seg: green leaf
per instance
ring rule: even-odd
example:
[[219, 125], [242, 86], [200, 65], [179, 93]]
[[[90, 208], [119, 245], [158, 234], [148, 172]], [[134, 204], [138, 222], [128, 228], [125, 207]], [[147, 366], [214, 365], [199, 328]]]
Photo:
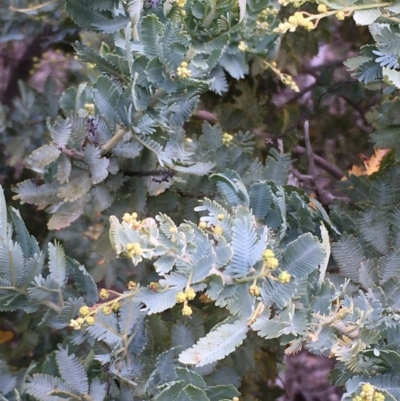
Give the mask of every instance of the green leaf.
[[74, 354], [68, 355], [68, 349], [61, 349], [60, 351], [56, 351], [56, 359], [58, 367], [59, 372], [62, 378], [65, 382], [69, 386], [76, 391], [81, 394], [87, 394], [89, 391], [89, 387], [88, 378], [86, 373], [82, 365]]
[[91, 0], [84, 0], [80, 1], [76, 0], [66, 0], [65, 5], [67, 13], [76, 24], [84, 28], [89, 28], [98, 26], [100, 30], [106, 33], [112, 33], [126, 25], [130, 21], [124, 17], [120, 17], [114, 20], [110, 11], [102, 11], [93, 7]]
[[108, 167], [110, 162], [108, 158], [101, 156], [101, 150], [93, 145], [89, 144], [85, 146], [84, 154], [84, 158], [86, 162], [89, 166], [91, 176], [91, 180], [92, 184], [98, 184], [106, 179], [108, 175]]
[[233, 234], [232, 237], [232, 243], [233, 255], [231, 263], [226, 267], [226, 273], [236, 278], [240, 278], [248, 275], [253, 265], [249, 262], [252, 261], [252, 253], [256, 243], [256, 235], [254, 227], [254, 222], [251, 216], [240, 216], [235, 219], [232, 229]]
[[343, 236], [340, 241], [332, 244], [332, 253], [334, 258], [337, 263], [341, 273], [345, 276], [351, 279], [353, 282], [358, 283], [359, 281], [359, 270], [363, 261], [365, 260], [365, 256], [361, 247], [357, 240], [351, 236]]
[[247, 322], [243, 321], [239, 321], [235, 323], [223, 324], [216, 329], [207, 334], [206, 337], [202, 338], [192, 347], [182, 352], [179, 357], [179, 361], [184, 364], [194, 365], [198, 367], [204, 366], [208, 364], [222, 359], [231, 353], [240, 345], [241, 345], [246, 336], [248, 329]]
[[43, 173], [45, 167], [57, 160], [61, 153], [61, 151], [54, 145], [44, 145], [37, 149], [28, 157], [27, 162], [28, 166], [33, 170], [40, 173]]
[[266, 161], [265, 168], [265, 180], [274, 182], [277, 185], [284, 185], [287, 183], [289, 171], [291, 166], [291, 159], [289, 154], [285, 153], [282, 154], [273, 148], [270, 151]]
[[155, 14], [144, 16], [141, 22], [141, 30], [140, 28], [141, 41], [144, 47], [144, 51], [146, 56], [150, 59], [157, 56], [159, 52], [159, 47], [160, 37], [163, 31], [163, 25]]
[[64, 251], [61, 245], [56, 241], [54, 245], [51, 243], [48, 244], [49, 262], [50, 278], [57, 282], [60, 287], [63, 287], [66, 283], [68, 276], [66, 266], [66, 256]]
[[272, 199], [272, 195], [270, 187], [266, 183], [260, 182], [253, 185], [250, 189], [249, 195], [250, 199], [250, 208], [257, 219], [263, 220], [269, 212]]
[[158, 313], [171, 308], [176, 304], [176, 296], [180, 290], [170, 289], [167, 291], [156, 292], [146, 288], [142, 288], [136, 295], [136, 299], [144, 304], [145, 304], [147, 313], [149, 314]]
[[389, 248], [390, 242], [390, 233], [389, 228], [384, 218], [384, 215], [380, 211], [371, 208], [360, 214], [359, 218], [357, 220], [357, 224], [359, 228], [360, 232], [369, 244], [375, 249], [379, 252], [383, 254], [387, 253]]
[[317, 238], [308, 233], [307, 233], [300, 236], [295, 240], [289, 243], [286, 247], [282, 255], [281, 269], [286, 270], [299, 280], [305, 277], [314, 270], [324, 261], [326, 254], [323, 246], [319, 243]]
[[72, 131], [72, 126], [69, 118], [65, 119], [58, 117], [53, 125], [51, 129], [51, 136], [52, 140], [57, 146], [58, 147], [64, 147], [68, 144]]
[[118, 103], [120, 99], [121, 93], [121, 85], [117, 83], [110, 78], [103, 75], [101, 75], [93, 85], [93, 98], [96, 105], [99, 109], [103, 116], [110, 122], [116, 122], [120, 121], [120, 119], [117, 111], [118, 107]]
[[372, 8], [374, 9], [364, 10], [356, 10], [353, 14], [353, 18], [357, 25], [369, 25], [373, 23], [376, 19], [380, 17], [381, 13], [379, 9], [377, 8]]

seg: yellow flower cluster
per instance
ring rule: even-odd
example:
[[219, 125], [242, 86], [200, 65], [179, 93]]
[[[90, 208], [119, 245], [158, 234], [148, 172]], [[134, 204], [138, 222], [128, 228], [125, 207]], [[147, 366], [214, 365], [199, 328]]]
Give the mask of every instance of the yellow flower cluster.
[[345, 12], [341, 10], [339, 10], [335, 15], [335, 17], [339, 20], [344, 20], [346, 16]]
[[290, 88], [292, 90], [296, 92], [299, 92], [299, 88], [295, 81], [294, 82], [293, 77], [287, 74], [280, 74], [280, 79], [282, 82], [284, 84]]
[[113, 312], [118, 312], [121, 307], [121, 306], [120, 302], [115, 302], [114, 304], [110, 305], [104, 305], [102, 308], [102, 310], [103, 314], [108, 315], [109, 315]]
[[290, 282], [291, 276], [287, 271], [284, 271], [280, 273], [278, 277], [278, 281], [283, 284], [286, 284]]
[[178, 77], [183, 78], [189, 78], [191, 75], [191, 71], [186, 67], [188, 67], [188, 63], [184, 61], [183, 61], [177, 69], [177, 73]]
[[78, 330], [81, 329], [82, 325], [85, 324], [89, 325], [93, 325], [95, 321], [94, 317], [89, 315], [91, 313], [90, 308], [86, 305], [85, 305], [80, 308], [79, 312], [80, 316], [76, 319], [71, 319], [69, 324], [74, 330]]
[[249, 287], [249, 294], [252, 296], [256, 297], [260, 295], [260, 287], [256, 285], [255, 286], [254, 284]]
[[198, 225], [200, 229], [206, 229], [207, 227], [207, 223], [204, 221], [200, 221]]
[[229, 146], [233, 139], [233, 136], [228, 133], [224, 133], [222, 136], [222, 139], [223, 145], [228, 146]]
[[100, 290], [99, 295], [100, 299], [103, 299], [104, 300], [109, 298], [109, 294], [110, 295], [108, 290], [104, 288]]
[[273, 270], [277, 268], [279, 264], [279, 262], [275, 255], [273, 251], [269, 249], [267, 249], [263, 252], [262, 256], [262, 260], [263, 259], [267, 267]]
[[313, 22], [306, 18], [304, 16], [302, 12], [296, 12], [291, 16], [290, 16], [287, 22], [281, 23], [279, 25], [274, 31], [274, 32], [281, 33], [286, 33], [287, 31], [294, 32], [298, 26], [303, 27], [308, 30], [312, 30], [315, 26]]
[[362, 386], [362, 390], [360, 394], [360, 395], [353, 397], [352, 401], [384, 401], [385, 397], [383, 393], [379, 392], [377, 392], [375, 387], [369, 383], [367, 383]]
[[221, 213], [222, 214], [219, 214], [217, 215], [217, 219], [221, 221], [225, 218], [225, 215]]
[[186, 4], [187, 1], [185, 0], [176, 0], [177, 6], [180, 8], [184, 8]]
[[326, 13], [328, 10], [327, 6], [324, 4], [319, 4], [317, 9], [319, 13]]
[[131, 225], [132, 229], [136, 229], [140, 226], [140, 222], [137, 219], [138, 216], [136, 212], [132, 213], [133, 214], [125, 213], [123, 216], [123, 221], [126, 222]]
[[128, 251], [128, 255], [129, 257], [140, 256], [142, 255], [143, 251], [141, 247], [140, 243], [136, 242], [134, 243], [128, 243], [126, 246], [126, 250]]
[[248, 47], [246, 43], [247, 42], [241, 41], [240, 40], [238, 47], [239, 50], [243, 52], [245, 52], [248, 48]]
[[95, 105], [92, 103], [85, 103], [84, 108], [86, 112], [90, 115], [94, 115], [95, 113]]
[[262, 22], [260, 21], [256, 21], [256, 28], [260, 30], [268, 30], [269, 26], [268, 22], [264, 21]]
[[185, 292], [179, 292], [176, 297], [177, 304], [178, 303], [184, 303], [182, 310], [182, 315], [187, 316], [191, 316], [193, 312], [191, 307], [189, 306], [188, 305], [188, 301], [189, 301], [193, 300], [196, 296], [196, 292], [190, 287], [185, 290]]
[[278, 9], [272, 8], [267, 8], [263, 10], [260, 13], [261, 16], [265, 17], [270, 15], [275, 16], [279, 13]]
[[222, 235], [223, 231], [223, 228], [220, 226], [215, 226], [212, 231], [214, 231], [212, 232], [216, 235]]

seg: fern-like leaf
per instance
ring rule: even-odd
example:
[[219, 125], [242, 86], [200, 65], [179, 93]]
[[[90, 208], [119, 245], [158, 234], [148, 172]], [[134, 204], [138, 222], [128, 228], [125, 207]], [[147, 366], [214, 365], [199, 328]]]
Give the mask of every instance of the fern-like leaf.
[[60, 351], [56, 351], [56, 359], [59, 371], [62, 378], [65, 382], [69, 386], [76, 391], [81, 394], [87, 394], [89, 391], [89, 387], [88, 378], [86, 373], [82, 365], [74, 354], [68, 355], [68, 349], [61, 349]]
[[208, 364], [222, 359], [234, 351], [244, 340], [249, 329], [246, 321], [239, 321], [235, 323], [223, 324], [216, 329], [207, 334], [206, 337], [202, 338], [192, 347], [182, 352], [179, 357], [179, 361], [184, 364], [194, 365], [198, 367], [204, 366]]

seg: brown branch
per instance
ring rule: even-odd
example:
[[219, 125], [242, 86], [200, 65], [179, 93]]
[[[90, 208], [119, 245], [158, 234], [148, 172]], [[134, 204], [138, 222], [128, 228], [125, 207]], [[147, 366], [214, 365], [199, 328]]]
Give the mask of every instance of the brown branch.
[[303, 89], [291, 98], [286, 101], [282, 104], [277, 107], [278, 111], [289, 104], [291, 104], [302, 98], [302, 97], [313, 89], [317, 86], [318, 86], [318, 82], [317, 81]]
[[217, 122], [217, 120], [213, 113], [205, 110], [199, 110], [194, 112], [193, 117], [209, 122], [211, 124], [216, 124]]
[[[316, 165], [324, 170], [334, 177], [339, 180], [343, 178], [345, 175], [340, 168], [329, 162], [320, 156], [317, 155], [313, 153], [313, 159]], [[294, 154], [300, 155], [306, 153], [306, 148], [297, 145], [293, 151]]]

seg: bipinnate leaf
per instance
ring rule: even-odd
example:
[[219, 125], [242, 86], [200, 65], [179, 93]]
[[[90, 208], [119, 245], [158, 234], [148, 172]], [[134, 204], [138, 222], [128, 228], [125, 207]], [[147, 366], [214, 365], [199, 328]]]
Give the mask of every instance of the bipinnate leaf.
[[61, 378], [52, 376], [48, 374], [35, 374], [30, 378], [30, 382], [26, 384], [26, 392], [37, 400], [40, 401], [47, 401], [55, 399], [49, 396], [54, 389], [61, 391], [72, 392], [72, 388], [63, 382]]
[[145, 304], [147, 308], [147, 314], [159, 313], [171, 308], [176, 304], [176, 296], [180, 289], [172, 289], [172, 288], [167, 291], [153, 291], [147, 288], [143, 288], [137, 293], [136, 300]]
[[59, 147], [64, 147], [67, 145], [72, 132], [72, 127], [71, 122], [69, 118], [65, 119], [58, 117], [55, 122], [52, 128], [51, 129], [51, 137], [55, 145]]
[[322, 244], [318, 242], [318, 238], [313, 236], [309, 232], [300, 236], [296, 239], [288, 244], [282, 255], [281, 269], [289, 271], [288, 272], [299, 280], [307, 276], [310, 272], [314, 270], [324, 261], [326, 253]]
[[127, 298], [129, 299], [124, 300], [120, 309], [119, 314], [120, 319], [119, 320], [119, 325], [120, 333], [124, 334], [124, 335], [128, 336], [134, 331], [135, 325], [136, 327], [145, 315], [145, 312], [142, 311], [142, 304], [136, 300], [131, 298]]
[[92, 184], [97, 184], [103, 181], [107, 178], [108, 174], [107, 169], [109, 165], [109, 159], [101, 156], [101, 152], [99, 148], [98, 148], [93, 145], [89, 144], [85, 147], [84, 156], [85, 160], [89, 166]]
[[257, 219], [264, 219], [268, 213], [270, 209], [270, 205], [272, 200], [272, 195], [270, 187], [265, 183], [260, 182], [253, 184], [249, 192], [250, 202], [250, 208]]
[[58, 194], [61, 199], [65, 202], [73, 202], [84, 196], [87, 192], [88, 193], [91, 187], [91, 181], [88, 172], [84, 171], [81, 171], [74, 176], [66, 185], [61, 186]]
[[58, 193], [61, 186], [57, 183], [46, 183], [40, 186], [36, 185], [32, 180], [28, 179], [19, 184], [12, 190], [18, 194], [13, 197], [14, 200], [20, 200], [21, 204], [28, 203], [38, 206], [45, 206], [53, 204], [59, 202]]
[[70, 387], [76, 391], [81, 394], [87, 394], [89, 391], [89, 387], [88, 378], [86, 373], [82, 365], [78, 359], [74, 354], [68, 355], [68, 349], [61, 349], [60, 351], [56, 351], [56, 359], [59, 372], [62, 378]]
[[247, 275], [252, 267], [250, 263], [254, 246], [256, 242], [256, 235], [254, 227], [254, 222], [250, 215], [248, 216], [240, 216], [235, 219], [232, 229], [233, 233], [232, 238], [233, 257], [231, 262], [226, 269], [226, 273], [231, 275], [236, 278], [239, 278]]
[[119, 121], [119, 118], [117, 110], [117, 105], [119, 101], [121, 88], [119, 84], [118, 84], [110, 78], [104, 75], [99, 77], [93, 86], [93, 98], [97, 106], [104, 117], [110, 122]]
[[32, 257], [35, 253], [39, 255], [40, 251], [39, 246], [35, 238], [29, 234], [24, 222], [21, 217], [19, 211], [11, 207], [9, 210], [12, 220], [17, 242], [19, 243], [23, 252], [25, 258]]
[[276, 186], [277, 185], [284, 185], [287, 183], [291, 162], [290, 154], [284, 153], [282, 154], [273, 148], [272, 148], [266, 160], [265, 171], [265, 180], [274, 182]]
[[97, 377], [92, 380], [92, 381], [90, 385], [90, 397], [91, 397], [93, 401], [103, 401], [107, 394], [107, 383], [101, 383], [100, 379]]
[[205, 390], [210, 401], [232, 400], [235, 397], [239, 397], [240, 395], [239, 391], [238, 391], [233, 385], [230, 384], [226, 385], [219, 385], [211, 387]]
[[246, 321], [240, 321], [233, 323], [223, 324], [216, 329], [207, 334], [206, 337], [201, 338], [194, 346], [182, 352], [179, 357], [179, 361], [184, 364], [193, 365], [200, 367], [222, 359], [234, 351], [245, 339], [249, 328]]
[[68, 268], [69, 272], [73, 275], [74, 279], [74, 283], [76, 287], [80, 292], [84, 298], [92, 304], [96, 302], [98, 298], [97, 286], [92, 276], [87, 272], [86, 268], [75, 260], [68, 257], [67, 260]]
[[16, 286], [18, 278], [23, 274], [25, 265], [23, 253], [21, 247], [18, 243], [14, 243], [10, 241], [8, 242], [0, 242], [0, 276], [5, 279], [9, 280], [13, 286]]
[[332, 253], [334, 258], [337, 263], [341, 273], [342, 274], [358, 284], [359, 280], [359, 270], [363, 261], [366, 259], [362, 249], [357, 239], [352, 236], [343, 236], [340, 241], [336, 242], [332, 244]]
[[50, 144], [48, 145], [44, 145], [32, 152], [30, 156], [28, 157], [27, 162], [28, 166], [33, 170], [37, 172], [42, 173], [44, 168], [56, 160], [57, 160], [61, 153], [61, 151], [54, 145]]
[[144, 52], [148, 58], [152, 58], [158, 55], [159, 45], [160, 36], [163, 30], [163, 26], [157, 16], [153, 14], [144, 17], [141, 22], [141, 28], [140, 32], [141, 36], [141, 41], [144, 47]]
[[63, 287], [65, 284], [67, 279], [66, 256], [64, 251], [61, 245], [56, 241], [54, 245], [51, 243], [48, 244], [49, 259], [49, 263], [50, 277], [59, 284], [60, 287]]
[[381, 14], [379, 8], [372, 8], [374, 9], [364, 10], [356, 10], [353, 14], [353, 18], [357, 25], [369, 25], [373, 23]]

